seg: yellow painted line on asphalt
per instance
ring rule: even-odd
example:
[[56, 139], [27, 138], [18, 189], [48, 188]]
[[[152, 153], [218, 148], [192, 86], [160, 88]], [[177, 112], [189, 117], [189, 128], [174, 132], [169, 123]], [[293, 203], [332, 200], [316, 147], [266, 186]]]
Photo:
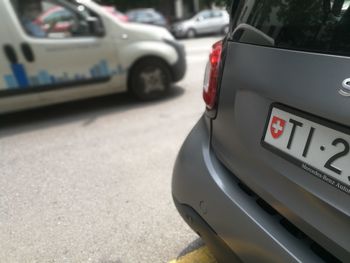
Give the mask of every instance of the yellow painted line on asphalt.
[[202, 247], [178, 259], [170, 261], [169, 263], [217, 263], [217, 262], [209, 251], [207, 247]]

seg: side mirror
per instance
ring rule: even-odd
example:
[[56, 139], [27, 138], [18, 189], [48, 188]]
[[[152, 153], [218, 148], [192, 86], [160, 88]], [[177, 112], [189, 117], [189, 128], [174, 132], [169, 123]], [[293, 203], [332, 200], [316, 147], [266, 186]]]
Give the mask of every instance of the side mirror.
[[87, 19], [90, 31], [94, 36], [100, 37], [104, 36], [105, 32], [102, 24], [100, 20], [94, 17], [88, 17]]
[[203, 21], [203, 17], [201, 16], [198, 17], [194, 20], [197, 22], [199, 22]]

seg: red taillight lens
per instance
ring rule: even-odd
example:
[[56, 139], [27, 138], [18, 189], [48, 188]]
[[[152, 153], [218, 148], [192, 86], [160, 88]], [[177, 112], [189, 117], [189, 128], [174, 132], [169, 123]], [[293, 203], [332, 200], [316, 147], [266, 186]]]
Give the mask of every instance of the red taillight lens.
[[214, 109], [216, 103], [218, 87], [218, 81], [220, 61], [221, 61], [222, 47], [223, 41], [218, 41], [220, 42], [217, 42], [213, 45], [211, 53], [209, 57], [209, 61], [207, 65], [205, 74], [203, 90], [203, 98], [205, 102], [208, 109], [210, 110]]

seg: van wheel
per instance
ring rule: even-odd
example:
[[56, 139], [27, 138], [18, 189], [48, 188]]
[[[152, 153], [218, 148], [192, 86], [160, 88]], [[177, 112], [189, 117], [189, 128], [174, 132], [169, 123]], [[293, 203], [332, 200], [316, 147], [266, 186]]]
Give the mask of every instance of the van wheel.
[[138, 98], [142, 100], [153, 100], [162, 97], [169, 91], [171, 83], [171, 76], [170, 72], [166, 63], [159, 59], [155, 58], [149, 58], [141, 61], [136, 64], [133, 68], [131, 72], [129, 84], [129, 88], [132, 93]]
[[186, 36], [188, 37], [186, 38], [195, 38], [196, 36], [196, 31], [193, 29], [189, 29], [187, 32]]

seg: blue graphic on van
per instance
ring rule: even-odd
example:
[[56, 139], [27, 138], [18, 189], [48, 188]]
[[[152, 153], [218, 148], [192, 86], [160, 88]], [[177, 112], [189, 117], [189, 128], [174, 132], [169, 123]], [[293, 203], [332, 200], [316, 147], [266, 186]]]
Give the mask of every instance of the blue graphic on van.
[[39, 86], [47, 86], [57, 84], [63, 84], [66, 82], [77, 82], [85, 80], [90, 80], [108, 78], [114, 76], [125, 74], [127, 70], [123, 68], [119, 63], [114, 69], [110, 69], [106, 60], [101, 60], [99, 64], [93, 65], [87, 74], [69, 74], [65, 72], [60, 76], [51, 75], [48, 71], [44, 70], [40, 70], [37, 75], [32, 76], [28, 76], [28, 75], [23, 64], [11, 64], [12, 75], [5, 75], [3, 78], [5, 82], [7, 89], [20, 88], [34, 87]]
[[19, 87], [25, 87], [29, 85], [26, 72], [24, 66], [21, 64], [12, 64], [11, 67], [17, 81]]

